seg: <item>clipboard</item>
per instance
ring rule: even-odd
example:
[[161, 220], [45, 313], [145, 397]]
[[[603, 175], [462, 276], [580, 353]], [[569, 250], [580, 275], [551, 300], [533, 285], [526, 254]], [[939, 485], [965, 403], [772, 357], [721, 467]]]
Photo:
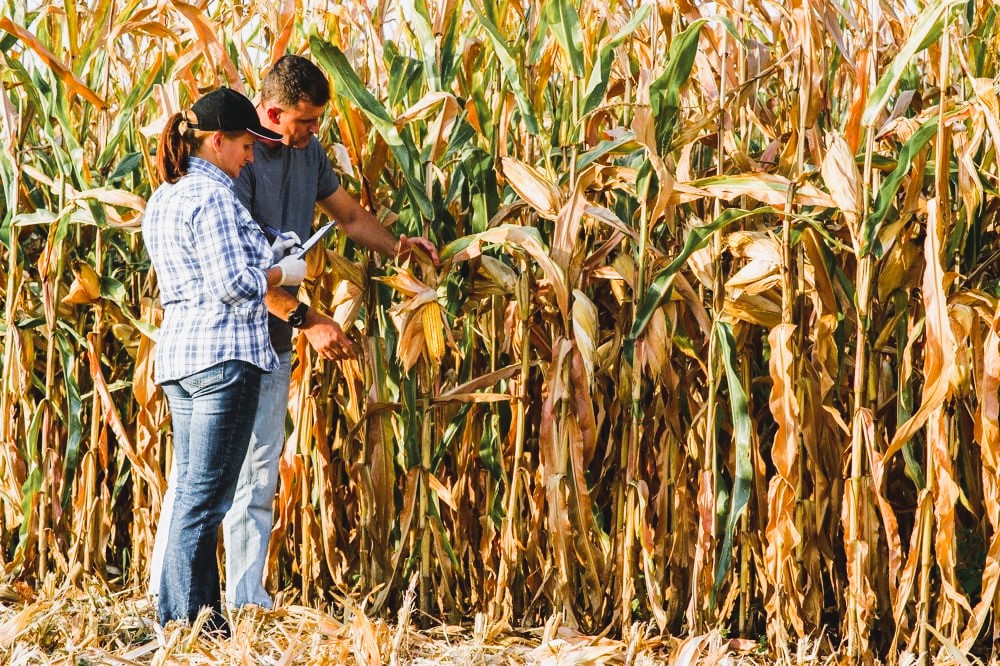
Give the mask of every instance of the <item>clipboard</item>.
[[301, 260], [309, 250], [321, 241], [323, 237], [329, 233], [335, 227], [335, 222], [331, 221], [320, 228], [311, 236], [298, 247], [293, 249], [291, 254]]

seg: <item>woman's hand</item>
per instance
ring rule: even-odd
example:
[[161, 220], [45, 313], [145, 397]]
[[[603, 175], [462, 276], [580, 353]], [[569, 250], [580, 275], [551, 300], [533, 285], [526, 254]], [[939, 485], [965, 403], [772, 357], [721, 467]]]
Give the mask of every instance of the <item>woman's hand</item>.
[[276, 264], [284, 258], [287, 251], [293, 247], [302, 245], [299, 236], [293, 231], [289, 232], [285, 232], [281, 235], [277, 237], [270, 247], [273, 255], [272, 263]]
[[[276, 286], [296, 286], [300, 284], [305, 277], [307, 266], [304, 259], [289, 255], [280, 260], [268, 271], [269, 285]], [[277, 282], [272, 282], [273, 277], [277, 277]], [[273, 272], [277, 269], [277, 273]]]

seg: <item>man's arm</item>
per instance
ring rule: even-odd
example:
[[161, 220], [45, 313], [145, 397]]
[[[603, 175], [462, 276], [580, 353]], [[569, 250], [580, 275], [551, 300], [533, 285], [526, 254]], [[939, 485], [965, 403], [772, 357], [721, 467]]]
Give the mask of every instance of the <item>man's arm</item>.
[[336, 221], [342, 230], [354, 241], [387, 257], [392, 258], [407, 254], [414, 248], [418, 248], [427, 254], [436, 266], [439, 262], [436, 246], [428, 239], [421, 237], [410, 238], [403, 235], [397, 238], [378, 222], [376, 218], [359, 204], [353, 197], [340, 187], [332, 194], [316, 203], [331, 219]]
[[[421, 237], [409, 238], [404, 235], [397, 238], [384, 227], [350, 195], [340, 187], [332, 194], [316, 203], [354, 241], [387, 257], [396, 257], [407, 254], [415, 247], [425, 252], [437, 266], [439, 262], [436, 246], [427, 239]], [[352, 343], [337, 323], [327, 316], [310, 309], [307, 314], [306, 323], [301, 329], [310, 344], [322, 358], [343, 359], [353, 355]], [[272, 314], [285, 322], [299, 303], [298, 299], [281, 288], [270, 288], [265, 297], [265, 303]]]
[[[300, 329], [310, 344], [323, 359], [345, 359], [354, 355], [351, 341], [336, 322], [329, 317], [310, 308], [307, 313], [305, 323]], [[289, 316], [299, 305], [298, 299], [283, 288], [279, 287], [270, 287], [265, 295], [265, 304], [271, 313], [283, 321], [287, 321]]]

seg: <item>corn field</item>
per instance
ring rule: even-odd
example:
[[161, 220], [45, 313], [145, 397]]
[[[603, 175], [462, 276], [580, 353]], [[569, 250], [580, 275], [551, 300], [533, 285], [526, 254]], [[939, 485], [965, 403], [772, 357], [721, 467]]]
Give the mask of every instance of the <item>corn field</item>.
[[825, 636], [843, 655], [888, 663], [949, 650], [989, 657], [1000, 631], [1000, 259], [997, 149], [1000, 144], [1000, 4], [996, 0], [834, 1], [424, 0], [307, 3], [290, 0], [12, 2], [0, 13], [0, 285], [3, 345], [0, 408], [0, 562], [4, 576], [33, 584], [91, 577], [142, 587], [171, 457], [169, 412], [151, 377], [151, 361], [160, 309], [139, 230], [144, 203], [154, 188], [156, 136], [166, 117], [223, 83], [254, 95], [266, 65], [287, 52], [306, 54], [327, 72], [335, 92], [320, 133], [346, 188], [398, 233], [428, 235], [442, 248], [443, 263], [383, 261], [341, 236], [313, 254], [300, 297], [334, 317], [357, 343], [357, 359], [326, 363], [299, 337], [267, 578], [289, 600], [318, 607], [352, 597], [377, 616], [399, 608], [412, 579], [422, 613], [460, 623], [476, 617], [495, 635], [555, 616], [580, 631], [619, 633], [644, 622], [665, 636], [717, 630], [759, 641], [775, 659], [788, 659], [799, 638]]

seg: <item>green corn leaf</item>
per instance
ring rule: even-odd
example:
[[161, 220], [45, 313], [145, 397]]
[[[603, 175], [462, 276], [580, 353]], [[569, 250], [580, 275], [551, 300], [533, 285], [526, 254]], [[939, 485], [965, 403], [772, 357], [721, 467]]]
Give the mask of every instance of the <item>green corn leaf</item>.
[[25, 547], [29, 529], [31, 524], [35, 497], [40, 492], [43, 479], [41, 467], [43, 457], [39, 455], [39, 434], [44, 413], [48, 407], [47, 400], [43, 399], [35, 406], [36, 410], [29, 425], [23, 451], [24, 460], [28, 463], [29, 469], [22, 487], [22, 521], [20, 525], [18, 551]]
[[525, 85], [516, 60], [506, 40], [493, 21], [476, 2], [471, 2], [472, 7], [477, 15], [481, 24], [485, 29], [503, 69], [506, 78], [514, 93], [517, 106], [528, 131], [534, 134], [539, 133], [539, 127], [530, 98], [526, 91]]
[[423, 67], [428, 86], [431, 91], [438, 91], [442, 89], [440, 73], [438, 69], [437, 44], [430, 20], [425, 0], [411, 0], [406, 3], [408, 11], [403, 13], [407, 16], [407, 21], [417, 41], [415, 45], [417, 51], [420, 55], [423, 63]]
[[576, 8], [571, 0], [546, 0], [543, 10], [549, 29], [568, 58], [575, 78], [581, 78], [585, 75], [584, 48], [580, 19]]
[[424, 219], [433, 219], [433, 208], [425, 193], [421, 180], [422, 172], [419, 161], [419, 153], [408, 134], [400, 134], [386, 110], [369, 91], [353, 69], [340, 49], [313, 35], [310, 39], [311, 52], [316, 59], [333, 77], [337, 94], [347, 99], [363, 112], [390, 148], [403, 174], [409, 199]]
[[876, 199], [874, 212], [865, 219], [863, 225], [863, 238], [862, 255], [872, 254], [877, 257], [882, 257], [882, 247], [877, 241], [877, 236], [889, 213], [892, 209], [896, 194], [903, 180], [911, 168], [913, 159], [937, 133], [938, 119], [936, 115], [923, 124], [900, 149], [897, 166], [883, 182], [879, 189]]
[[136, 107], [148, 100], [150, 87], [161, 79], [161, 68], [156, 68], [143, 72], [128, 96], [122, 104], [121, 108], [115, 115], [114, 120], [108, 132], [108, 136], [105, 148], [96, 161], [97, 168], [102, 169], [109, 165], [124, 141], [130, 136], [127, 130], [135, 123]]
[[539, 63], [547, 41], [548, 29], [548, 25], [546, 17], [546, 12], [541, 10], [538, 4], [532, 4], [529, 12], [538, 12], [538, 20], [536, 30], [533, 36], [530, 36], [529, 41], [528, 63], [533, 66]]
[[647, 19], [651, 8], [650, 4], [645, 4], [636, 12], [625, 26], [612, 38], [604, 43], [600, 48], [595, 65], [592, 69], [584, 96], [581, 115], [585, 116], [593, 111], [603, 102], [609, 81], [610, 72], [615, 50]]
[[[453, 567], [458, 570], [462, 569], [462, 565], [457, 556], [452, 545], [448, 530], [441, 519], [440, 512], [436, 504], [436, 497], [433, 490], [431, 492], [435, 499], [435, 503], [428, 507], [428, 513], [429, 523], [438, 534], [442, 548], [449, 558]], [[430, 538], [429, 533], [426, 538]]]
[[661, 155], [668, 151], [674, 129], [679, 117], [680, 91], [690, 76], [699, 43], [700, 29], [707, 23], [707, 19], [698, 19], [674, 38], [670, 45], [666, 67], [662, 75], [650, 86], [650, 100], [656, 128], [657, 146]]
[[87, 121], [74, 120], [69, 107], [69, 103], [64, 85], [59, 81], [54, 88], [56, 93], [53, 97], [51, 111], [54, 118], [58, 120], [58, 131], [53, 134], [52, 141], [60, 148], [52, 152], [59, 160], [62, 175], [74, 175], [73, 182], [77, 189], [85, 189], [92, 184], [87, 180], [84, 168], [87, 160], [85, 152], [78, 136], [81, 127], [87, 127]]
[[442, 461], [464, 430], [467, 419], [468, 413], [473, 406], [472, 403], [463, 403], [447, 427], [438, 445], [432, 455], [431, 462], [431, 470], [435, 472], [438, 470]]
[[[497, 134], [493, 120], [491, 107], [483, 91], [484, 85], [479, 85], [471, 91], [470, 97], [466, 104], [472, 104], [479, 120], [484, 136], [489, 137], [489, 141], [494, 144], [497, 140]], [[483, 84], [482, 74], [478, 83]], [[491, 153], [495, 151], [495, 147], [491, 146]]]
[[[980, 77], [987, 76], [989, 57], [993, 52], [991, 36], [997, 34], [997, 16], [1000, 9], [997, 5], [991, 5], [982, 21], [982, 28], [978, 33], [969, 36], [969, 46], [972, 57], [973, 76]], [[969, 6], [975, 9], [976, 0], [969, 0]]]
[[[500, 207], [499, 189], [493, 157], [486, 151], [476, 148], [467, 152], [460, 163], [452, 182], [453, 189], [461, 187], [468, 192], [472, 212], [470, 220], [470, 231], [474, 233], [485, 231], [491, 218]], [[457, 190], [449, 193], [448, 200], [453, 201], [459, 194]]]
[[495, 413], [487, 416], [479, 442], [478, 453], [481, 462], [490, 473], [492, 480], [498, 483], [503, 481], [503, 471], [500, 461], [499, 417]]
[[624, 351], [628, 362], [632, 363], [634, 359], [634, 343], [642, 333], [658, 307], [669, 295], [674, 277], [693, 252], [704, 246], [713, 234], [735, 222], [757, 214], [775, 213], [779, 212], [770, 207], [762, 207], [753, 210], [733, 209], [726, 210], [711, 223], [691, 229], [686, 238], [684, 247], [671, 263], [655, 277], [638, 307], [633, 325], [625, 342]]
[[82, 402], [76, 376], [76, 356], [73, 351], [73, 347], [61, 330], [56, 332], [56, 339], [60, 352], [66, 396], [65, 415], [64, 420], [66, 428], [66, 446], [63, 458], [63, 491], [61, 502], [64, 510], [68, 507], [72, 492], [72, 488], [80, 456], [80, 445], [83, 435], [83, 428], [81, 418]]
[[422, 64], [418, 61], [401, 54], [393, 41], [387, 41], [384, 47], [384, 55], [389, 71], [389, 81], [387, 107], [394, 108], [401, 106], [406, 106], [412, 89], [419, 88], [420, 76], [422, 69]]
[[[81, 62], [88, 62], [91, 56], [96, 53], [106, 53], [106, 49], [102, 48], [107, 44], [107, 33], [103, 30], [92, 30], [85, 36], [85, 40], [81, 46], [80, 53], [75, 57]], [[122, 22], [126, 19], [120, 13], [121, 9], [112, 3], [99, 2], [87, 7], [91, 15], [87, 20], [92, 25], [105, 25], [109, 17], [118, 22]], [[137, 3], [129, 3], [133, 10]]]
[[133, 316], [129, 306], [130, 300], [127, 291], [122, 283], [115, 279], [106, 276], [100, 278], [100, 289], [101, 297], [110, 301], [117, 305], [120, 311], [139, 332], [151, 339], [155, 339], [158, 328]]
[[[622, 148], [635, 142], [635, 135], [630, 131], [619, 138], [614, 140], [603, 140], [595, 147], [591, 150], [581, 154], [577, 161], [576, 172], [580, 172], [586, 167], [608, 154], [615, 153], [622, 153]], [[559, 178], [561, 183], [566, 183], [570, 177], [568, 173]]]
[[121, 159], [107, 179], [107, 184], [114, 185], [119, 181], [136, 171], [142, 164], [142, 154], [138, 152], [129, 152]]
[[715, 325], [715, 332], [726, 371], [726, 379], [729, 391], [729, 400], [733, 429], [733, 444], [735, 448], [735, 476], [721, 549], [717, 559], [713, 595], [713, 603], [727, 577], [733, 557], [733, 544], [737, 523], [745, 511], [749, 501], [753, 471], [750, 454], [751, 436], [751, 421], [746, 390], [744, 388], [737, 367], [735, 345], [731, 324], [717, 321]]
[[132, 477], [132, 466], [130, 461], [127, 456], [122, 455], [120, 459], [120, 469], [115, 481], [112, 491], [110, 500], [112, 505], [116, 505], [119, 496]]
[[8, 58], [3, 55], [4, 51], [0, 51], [0, 57], [9, 76], [21, 84], [20, 90], [26, 97], [26, 104], [32, 108], [40, 111], [36, 120], [44, 126], [51, 130], [51, 123], [48, 111], [48, 101], [53, 92], [49, 85], [36, 69], [29, 72], [18, 59]]
[[0, 186], [2, 190], [0, 194], [0, 242], [9, 249], [11, 236], [10, 232], [16, 208], [6, 203], [16, 201], [17, 181], [17, 166], [6, 151], [0, 151]]
[[[503, 442], [506, 441], [512, 426], [512, 412], [509, 404], [502, 402], [494, 405], [484, 431], [489, 431], [489, 435], [485, 432], [479, 449], [480, 459], [490, 472], [495, 483], [490, 485], [488, 492], [491, 501], [489, 515], [499, 527], [505, 515], [503, 484], [505, 480], [503, 465]], [[487, 437], [489, 446], [485, 447]]]
[[866, 126], [871, 127], [879, 114], [888, 102], [898, 82], [915, 55], [941, 37], [944, 21], [949, 9], [959, 4], [962, 0], [936, 0], [925, 7], [918, 17], [907, 40], [896, 54], [887, 70], [879, 81], [870, 97], [862, 118], [862, 123]]
[[19, 551], [27, 545], [27, 541], [29, 526], [31, 525], [35, 499], [40, 491], [42, 482], [42, 476], [41, 469], [33, 465], [22, 486], [22, 520], [19, 531], [19, 541], [17, 550]]
[[426, 417], [420, 406], [418, 386], [418, 379], [414, 376], [401, 378], [400, 394], [402, 405], [402, 416], [405, 436], [401, 442], [402, 446], [403, 461], [407, 470], [421, 464], [421, 443], [420, 436], [422, 419]]
[[460, 12], [456, 12], [451, 16], [445, 18], [445, 27], [440, 49], [440, 67], [442, 86], [442, 90], [451, 90], [457, 68], [457, 55]]

